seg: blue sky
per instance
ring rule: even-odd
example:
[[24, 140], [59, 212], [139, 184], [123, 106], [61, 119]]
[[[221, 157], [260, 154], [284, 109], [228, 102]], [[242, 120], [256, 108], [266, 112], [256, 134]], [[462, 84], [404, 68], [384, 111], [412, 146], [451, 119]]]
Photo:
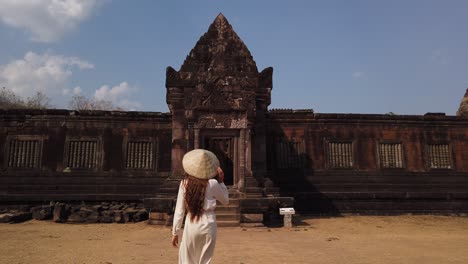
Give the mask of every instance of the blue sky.
[[274, 69], [272, 100], [271, 108], [311, 108], [318, 112], [423, 114], [427, 112], [443, 112], [454, 116], [468, 83], [468, 1], [432, 1], [428, 0], [398, 1], [216, 1], [84, 0], [32, 0], [26, 1], [0, 0], [0, 86], [5, 86], [26, 97], [38, 90], [43, 91], [53, 99], [53, 104], [59, 108], [67, 107], [71, 96], [78, 93], [90, 97], [111, 100], [127, 109], [168, 112], [165, 100], [165, 70], [168, 65], [178, 70], [184, 59], [219, 12], [223, 13], [250, 50], [260, 70], [271, 65]]

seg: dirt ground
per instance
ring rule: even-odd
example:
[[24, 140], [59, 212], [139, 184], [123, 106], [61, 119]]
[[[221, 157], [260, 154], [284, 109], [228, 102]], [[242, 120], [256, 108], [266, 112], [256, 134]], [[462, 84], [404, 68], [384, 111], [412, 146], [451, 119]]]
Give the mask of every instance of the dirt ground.
[[[468, 218], [449, 216], [396, 216], [392, 217], [349, 216], [336, 218], [301, 218], [301, 224], [291, 229], [279, 228], [219, 228], [217, 245], [213, 262], [226, 264], [255, 263], [387, 263], [468, 263]], [[0, 224], [0, 263], [85, 263], [89, 264], [100, 263], [104, 264], [131, 263], [177, 263], [177, 250], [170, 245], [170, 229], [166, 227], [150, 226], [145, 223], [129, 224], [61, 224], [34, 220], [19, 224]]]

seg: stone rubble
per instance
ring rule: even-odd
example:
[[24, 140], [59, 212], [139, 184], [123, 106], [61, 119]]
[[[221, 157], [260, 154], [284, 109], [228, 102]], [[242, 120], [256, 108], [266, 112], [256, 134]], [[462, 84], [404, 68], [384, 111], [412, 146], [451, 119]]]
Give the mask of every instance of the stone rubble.
[[17, 223], [27, 221], [32, 219], [41, 220], [51, 220], [58, 223], [120, 223], [139, 222], [148, 220], [149, 214], [142, 204], [138, 203], [133, 203], [113, 202], [111, 203], [103, 202], [99, 204], [70, 204], [59, 202], [54, 203], [52, 202], [48, 205], [32, 206], [18, 206], [11, 208], [0, 208], [0, 223]]

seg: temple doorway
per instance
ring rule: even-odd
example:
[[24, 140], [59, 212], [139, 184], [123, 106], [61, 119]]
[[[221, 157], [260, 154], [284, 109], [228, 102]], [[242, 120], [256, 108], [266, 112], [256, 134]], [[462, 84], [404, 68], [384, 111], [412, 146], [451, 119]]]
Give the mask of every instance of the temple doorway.
[[225, 174], [225, 181], [224, 179], [226, 185], [234, 185], [235, 165], [236, 160], [235, 156], [236, 150], [235, 145], [235, 141], [233, 137], [206, 136], [204, 143], [204, 148], [211, 151], [216, 155], [220, 162], [220, 166], [223, 170]]

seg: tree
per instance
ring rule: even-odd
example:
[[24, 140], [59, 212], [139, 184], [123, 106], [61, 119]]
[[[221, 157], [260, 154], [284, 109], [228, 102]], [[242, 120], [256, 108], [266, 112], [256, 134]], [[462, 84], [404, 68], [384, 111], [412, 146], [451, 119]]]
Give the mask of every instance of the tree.
[[118, 110], [120, 111], [124, 109], [114, 105], [112, 101], [104, 100], [98, 100], [94, 98], [88, 98], [82, 95], [74, 95], [71, 100], [69, 104], [69, 108], [76, 110]]
[[20, 108], [24, 108], [24, 102], [21, 97], [17, 96], [14, 92], [4, 87], [3, 87], [0, 92], [0, 108], [5, 109]]
[[38, 91], [34, 96], [30, 97], [28, 97], [25, 103], [26, 107], [26, 108], [35, 109], [47, 109], [52, 107], [50, 102], [51, 100], [49, 97], [42, 92], [40, 91]]
[[38, 91], [33, 97], [29, 97], [25, 100], [11, 90], [4, 87], [0, 90], [0, 108], [3, 109], [45, 109], [53, 107], [50, 103], [50, 98], [42, 92]]

